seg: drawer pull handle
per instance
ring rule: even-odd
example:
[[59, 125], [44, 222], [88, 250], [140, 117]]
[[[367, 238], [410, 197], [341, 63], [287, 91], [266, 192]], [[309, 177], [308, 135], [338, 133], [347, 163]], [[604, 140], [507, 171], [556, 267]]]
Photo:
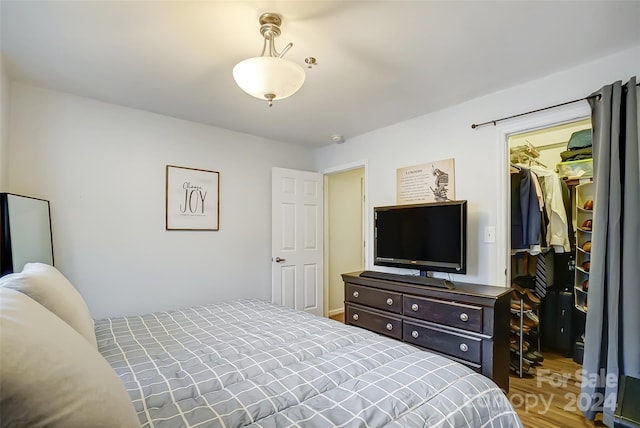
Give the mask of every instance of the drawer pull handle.
[[389, 306], [393, 305], [393, 300], [392, 298], [388, 298], [386, 302]]
[[465, 312], [461, 313], [459, 318], [460, 318], [461, 321], [466, 322], [469, 320], [469, 316], [465, 313], [463, 313]]
[[353, 293], [353, 297], [356, 298], [360, 297], [359, 296], [359, 292], [358, 291], [354, 291]]
[[391, 323], [387, 323], [386, 325], [386, 329], [389, 331], [391, 331], [393, 329], [393, 325]]
[[357, 321], [359, 319], [359, 315], [356, 313], [357, 314], [353, 314], [352, 319], [353, 317], [353, 320]]
[[419, 333], [418, 332], [414, 330], [411, 334], [413, 338], [417, 338], [419, 337]]
[[459, 345], [459, 347], [462, 352], [467, 352], [468, 350], [469, 349], [467, 344], [463, 343]]
[[416, 303], [412, 304], [411, 308], [414, 312], [418, 311], [419, 308], [418, 304], [414, 304]]

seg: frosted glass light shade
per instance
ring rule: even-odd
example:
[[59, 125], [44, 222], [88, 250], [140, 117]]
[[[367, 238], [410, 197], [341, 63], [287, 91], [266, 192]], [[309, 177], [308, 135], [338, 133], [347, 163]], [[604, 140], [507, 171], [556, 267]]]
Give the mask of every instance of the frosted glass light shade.
[[303, 68], [299, 65], [287, 59], [276, 57], [261, 56], [247, 59], [237, 64], [233, 69], [233, 76], [239, 87], [247, 93], [257, 98], [265, 100], [270, 98], [266, 94], [274, 94], [273, 100], [278, 100], [291, 96], [300, 89], [305, 80], [305, 73]]

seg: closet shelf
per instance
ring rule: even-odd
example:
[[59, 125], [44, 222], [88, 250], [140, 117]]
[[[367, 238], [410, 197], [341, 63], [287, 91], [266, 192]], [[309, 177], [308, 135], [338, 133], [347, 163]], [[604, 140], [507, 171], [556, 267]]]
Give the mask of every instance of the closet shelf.
[[582, 271], [577, 271], [576, 269], [576, 282], [573, 286], [582, 288], [582, 284], [585, 280], [589, 279], [589, 274]]
[[583, 268], [579, 266], [575, 266], [575, 269], [583, 273], [584, 274], [589, 275], [589, 271], [584, 270]]
[[583, 290], [581, 286], [574, 286], [575, 291], [582, 294], [587, 295], [588, 293], [587, 291]]
[[595, 186], [593, 181], [579, 184], [575, 188], [575, 213], [577, 221], [576, 228], [576, 240], [579, 245], [576, 246], [576, 260], [574, 280], [574, 304], [576, 309], [581, 312], [587, 313], [588, 288], [590, 277], [590, 272], [584, 269], [582, 265], [591, 260], [591, 252], [580, 248], [592, 240], [592, 230], [585, 230], [582, 225], [593, 225], [593, 209], [584, 209], [585, 205], [592, 207], [595, 197]]

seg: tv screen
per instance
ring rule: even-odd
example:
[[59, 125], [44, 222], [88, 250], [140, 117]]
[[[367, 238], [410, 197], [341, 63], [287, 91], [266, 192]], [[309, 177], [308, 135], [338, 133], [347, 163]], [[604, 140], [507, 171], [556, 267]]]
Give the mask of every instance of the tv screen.
[[466, 274], [466, 267], [467, 200], [411, 205], [374, 207], [374, 265], [416, 269], [423, 271], [431, 271]]

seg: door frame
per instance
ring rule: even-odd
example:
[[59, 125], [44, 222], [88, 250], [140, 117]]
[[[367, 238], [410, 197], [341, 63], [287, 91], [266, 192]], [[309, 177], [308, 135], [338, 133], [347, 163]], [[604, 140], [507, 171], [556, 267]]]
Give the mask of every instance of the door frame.
[[[369, 247], [367, 238], [368, 234], [370, 218], [368, 207], [368, 160], [364, 160], [356, 161], [324, 169], [320, 172], [326, 181], [328, 175], [344, 172], [355, 169], [364, 168], [364, 198], [365, 198], [362, 223], [363, 225], [363, 238], [365, 242], [364, 255], [364, 267], [368, 266], [368, 259]], [[324, 260], [323, 267], [324, 270], [323, 281], [324, 316], [328, 318], [329, 288], [329, 247], [328, 243], [329, 239], [328, 212], [328, 194], [327, 185], [324, 188], [324, 211], [323, 215], [324, 235], [324, 252], [323, 256]]]
[[586, 119], [591, 117], [591, 109], [587, 102], [561, 107], [516, 119], [511, 120], [504, 124], [496, 126], [497, 143], [499, 156], [502, 161], [502, 173], [498, 174], [500, 194], [498, 199], [497, 220], [497, 235], [505, 238], [497, 240], [497, 267], [496, 278], [502, 278], [506, 287], [510, 286], [511, 268], [511, 251], [509, 243], [511, 242], [510, 181], [509, 167], [510, 161], [508, 140], [511, 135], [524, 133], [582, 120]]

